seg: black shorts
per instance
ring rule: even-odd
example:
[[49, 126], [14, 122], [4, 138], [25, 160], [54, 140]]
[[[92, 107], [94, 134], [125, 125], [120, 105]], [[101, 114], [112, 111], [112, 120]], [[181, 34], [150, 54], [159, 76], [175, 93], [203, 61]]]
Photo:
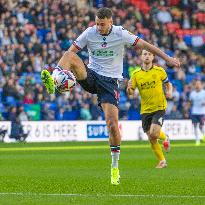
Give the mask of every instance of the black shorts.
[[197, 124], [197, 123], [203, 126], [204, 124], [205, 116], [203, 115], [193, 115], [191, 116], [192, 122], [193, 124]]
[[146, 132], [149, 130], [152, 123], [155, 124], [157, 124], [161, 126], [163, 125], [164, 118], [165, 112], [165, 110], [160, 110], [152, 113], [148, 113], [142, 114], [142, 127], [145, 133]]
[[118, 107], [119, 99], [119, 94], [118, 79], [116, 78], [106, 77], [98, 74], [92, 70], [90, 69], [85, 65], [87, 72], [87, 77], [85, 80], [81, 80], [77, 82], [88, 92], [93, 94], [97, 94], [99, 107], [101, 104], [102, 103], [109, 103], [114, 105], [117, 107]]

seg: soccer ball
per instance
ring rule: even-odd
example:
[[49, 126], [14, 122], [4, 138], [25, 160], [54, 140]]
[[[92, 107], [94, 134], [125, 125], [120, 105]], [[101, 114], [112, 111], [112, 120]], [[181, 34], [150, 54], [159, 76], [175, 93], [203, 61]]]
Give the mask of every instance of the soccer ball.
[[72, 72], [71, 72], [67, 70], [63, 70], [59, 71], [60, 70], [55, 70], [52, 75], [54, 81], [55, 87], [56, 88], [58, 92], [63, 93], [70, 91], [76, 84], [76, 79]]

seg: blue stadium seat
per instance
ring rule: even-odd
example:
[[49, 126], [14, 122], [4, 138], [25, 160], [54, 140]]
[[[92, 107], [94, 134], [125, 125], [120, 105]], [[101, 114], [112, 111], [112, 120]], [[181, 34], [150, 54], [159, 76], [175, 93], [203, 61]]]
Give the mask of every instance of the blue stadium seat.
[[126, 102], [128, 101], [127, 96], [126, 96], [124, 91], [120, 91], [120, 96], [119, 103], [119, 107], [123, 109], [123, 107], [124, 107]]
[[168, 69], [166, 70], [169, 80], [175, 79], [174, 78], [175, 71], [172, 69]]
[[9, 116], [9, 112], [2, 112], [2, 115], [5, 120], [8, 120]]
[[192, 74], [187, 74], [186, 77], [186, 83], [189, 83], [193, 81], [196, 77], [196, 75]]
[[196, 72], [199, 73], [202, 71], [202, 67], [198, 65], [196, 65]]
[[128, 120], [140, 120], [141, 118], [141, 117], [140, 113], [136, 110], [131, 109], [131, 110], [128, 111]]
[[78, 110], [75, 110], [71, 111], [65, 111], [63, 115], [63, 120], [77, 120], [79, 117], [79, 111]]
[[173, 57], [174, 56], [174, 52], [170, 51], [172, 50], [167, 50], [165, 53], [170, 56]]
[[41, 84], [42, 83], [41, 78], [41, 77], [40, 73], [36, 73], [35, 75], [34, 73], [34, 78], [36, 83]]
[[0, 103], [0, 111], [3, 112], [1, 113], [6, 112], [5, 105], [4, 107], [3, 103]]
[[181, 93], [183, 90], [183, 86], [182, 81], [178, 80], [173, 80], [172, 82], [173, 86], [175, 86], [177, 90], [177, 91]]
[[189, 35], [185, 35], [184, 38], [184, 40], [187, 46], [192, 46], [192, 36]]
[[37, 37], [40, 39], [41, 43], [44, 43], [45, 41], [46, 36], [48, 32], [51, 32], [49, 31], [51, 30], [47, 29], [41, 28], [43, 29], [38, 29], [36, 33]]
[[54, 102], [50, 103], [46, 103], [49, 104], [49, 108], [54, 111], [58, 110], [57, 109], [57, 104]]
[[16, 100], [13, 96], [7, 96], [6, 99], [6, 103], [10, 106], [16, 106], [17, 105], [17, 101]]
[[41, 109], [43, 109], [45, 105], [48, 105], [50, 110], [57, 111], [58, 108], [56, 103], [54, 102], [43, 102], [39, 105], [41, 105]]
[[0, 102], [2, 102], [2, 96], [3, 90], [4, 89], [0, 88]]

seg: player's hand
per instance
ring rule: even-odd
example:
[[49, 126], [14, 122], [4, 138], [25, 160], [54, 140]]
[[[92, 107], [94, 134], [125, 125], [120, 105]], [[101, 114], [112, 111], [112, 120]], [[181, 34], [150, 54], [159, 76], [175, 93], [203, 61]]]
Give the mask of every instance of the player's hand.
[[172, 99], [173, 95], [172, 97], [172, 92], [166, 92], [166, 98], [171, 99]]
[[132, 88], [132, 81], [130, 79], [128, 82], [128, 88]]
[[132, 81], [130, 79], [128, 82], [127, 91], [128, 95], [133, 95], [134, 93], [134, 88], [132, 86]]
[[170, 66], [175, 67], [179, 69], [180, 69], [180, 63], [179, 59], [171, 57], [169, 57], [168, 61], [167, 59], [167, 64]]

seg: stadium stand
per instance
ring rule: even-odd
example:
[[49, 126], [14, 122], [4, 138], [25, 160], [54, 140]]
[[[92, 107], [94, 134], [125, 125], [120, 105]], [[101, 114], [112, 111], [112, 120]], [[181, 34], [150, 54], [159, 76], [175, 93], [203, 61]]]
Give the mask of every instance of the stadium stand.
[[[63, 96], [59, 94], [48, 96], [43, 87], [40, 78], [40, 71], [45, 66], [55, 65], [63, 54], [63, 52], [69, 48], [73, 41], [85, 28], [94, 24], [94, 20], [96, 9], [95, 1], [75, 1], [55, 1], [49, 0], [27, 1], [23, 1], [1, 0], [0, 6], [0, 103], [2, 119], [9, 120], [9, 110], [13, 107], [24, 107], [27, 114], [30, 120], [52, 120], [103, 119], [102, 114], [96, 104], [96, 97], [84, 92], [81, 87], [77, 85], [73, 91]], [[128, 0], [124, 1], [108, 0], [103, 5], [112, 8], [114, 15], [114, 23], [117, 25], [122, 25], [133, 33], [146, 40], [153, 43], [162, 49], [168, 54], [180, 58], [182, 64], [180, 73], [166, 66], [164, 61], [160, 59], [156, 59], [156, 63], [167, 68], [168, 75], [175, 88], [175, 92], [180, 94], [178, 98], [168, 101], [168, 106], [167, 118], [174, 118], [170, 111], [177, 110], [177, 118], [189, 118], [190, 106], [188, 102], [188, 97], [191, 90], [194, 79], [199, 78], [204, 81], [205, 77], [205, 5], [204, 1], [187, 0], [189, 1], [169, 0], [154, 1]], [[125, 92], [126, 84], [130, 72], [140, 64], [139, 56], [139, 52], [132, 48], [128, 48], [124, 60], [124, 80], [121, 84], [120, 119], [140, 119], [139, 110], [139, 96], [136, 94], [133, 99], [129, 100]], [[87, 54], [84, 49], [79, 54], [87, 64]], [[49, 116], [45, 115], [50, 112]]]

